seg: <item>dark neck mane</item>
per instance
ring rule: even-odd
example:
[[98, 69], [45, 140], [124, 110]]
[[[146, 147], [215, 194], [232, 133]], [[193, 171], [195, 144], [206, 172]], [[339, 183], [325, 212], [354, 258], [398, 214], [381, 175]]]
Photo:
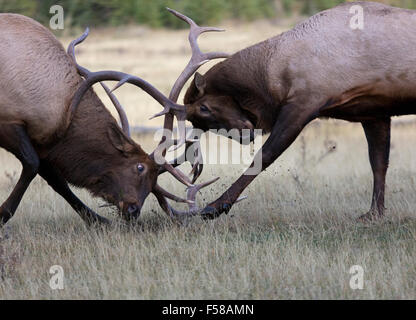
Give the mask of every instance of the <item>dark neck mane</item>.
[[233, 97], [244, 111], [248, 114], [249, 118], [255, 118], [255, 124], [257, 129], [263, 129], [265, 133], [270, 132], [277, 118], [278, 108], [269, 90], [267, 71], [269, 58], [267, 52], [269, 52], [268, 48], [264, 48], [265, 43], [261, 43], [245, 49], [235, 54], [226, 60], [213, 67], [207, 74], [207, 82], [209, 86], [206, 90], [220, 94], [224, 94]]
[[116, 120], [112, 116], [92, 90], [89, 90], [82, 101], [66, 133], [51, 150], [47, 157], [47, 161], [53, 165], [62, 174], [64, 179], [75, 186], [87, 189], [97, 195], [103, 181], [117, 158], [123, 156], [111, 144], [108, 137], [107, 131], [110, 126], [116, 124]]

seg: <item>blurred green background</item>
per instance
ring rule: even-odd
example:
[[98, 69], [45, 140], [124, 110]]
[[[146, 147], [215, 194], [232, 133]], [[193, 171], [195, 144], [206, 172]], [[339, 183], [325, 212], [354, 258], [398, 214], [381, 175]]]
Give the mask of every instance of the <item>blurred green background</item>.
[[[0, 12], [9, 12], [20, 13], [31, 17], [43, 23], [47, 23], [50, 19], [49, 8], [53, 5], [58, 4], [64, 7], [66, 24], [72, 27], [97, 26], [115, 26], [133, 24], [141, 24], [156, 28], [161, 27], [175, 28], [186, 27], [180, 21], [169, 14], [164, 8], [171, 7], [192, 17], [200, 24], [216, 23], [224, 19], [233, 19], [248, 21], [263, 18], [276, 18], [294, 15], [310, 15], [318, 11], [332, 7], [346, 1], [338, 0], [205, 0], [0, 0]], [[408, 8], [416, 9], [416, 0], [380, 0], [380, 2]]]

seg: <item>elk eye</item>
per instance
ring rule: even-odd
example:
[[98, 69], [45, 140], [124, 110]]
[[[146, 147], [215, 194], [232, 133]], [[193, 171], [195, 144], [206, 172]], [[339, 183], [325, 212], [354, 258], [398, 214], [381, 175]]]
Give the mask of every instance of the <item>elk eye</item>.
[[141, 173], [145, 170], [145, 168], [142, 164], [138, 164], [137, 168], [140, 174]]
[[205, 105], [201, 105], [200, 107], [200, 111], [203, 112], [210, 112], [210, 110]]

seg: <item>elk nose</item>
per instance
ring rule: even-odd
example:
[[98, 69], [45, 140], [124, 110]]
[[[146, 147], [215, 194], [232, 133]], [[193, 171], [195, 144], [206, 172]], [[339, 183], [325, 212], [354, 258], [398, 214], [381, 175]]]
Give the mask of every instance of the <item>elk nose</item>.
[[133, 217], [137, 217], [138, 213], [140, 212], [140, 208], [136, 205], [132, 204], [134, 205], [129, 205], [127, 211], [129, 215]]

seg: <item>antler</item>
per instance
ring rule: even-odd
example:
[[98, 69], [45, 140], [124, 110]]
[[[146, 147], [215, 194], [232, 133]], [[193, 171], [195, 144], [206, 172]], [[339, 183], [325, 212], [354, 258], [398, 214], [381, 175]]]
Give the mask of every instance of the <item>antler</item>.
[[96, 83], [103, 81], [118, 81], [118, 84], [109, 92], [112, 92], [124, 84], [129, 83], [141, 88], [150, 95], [157, 101], [166, 109], [180, 111], [184, 109], [184, 106], [179, 105], [171, 101], [167, 98], [158, 90], [146, 81], [138, 77], [127, 74], [122, 72], [112, 71], [102, 71], [98, 72], [89, 72], [84, 81], [78, 89], [74, 96], [70, 107], [70, 111], [69, 120], [71, 120], [84, 95], [88, 89]]
[[[204, 64], [211, 60], [221, 58], [228, 58], [230, 54], [219, 52], [215, 52], [203, 53], [200, 49], [197, 41], [199, 36], [203, 33], [208, 32], [221, 32], [225, 30], [213, 27], [200, 27], [190, 18], [172, 9], [167, 8], [168, 11], [180, 19], [189, 24], [190, 30], [188, 38], [192, 51], [192, 55], [190, 60], [185, 68], [174, 84], [169, 96], [170, 100], [177, 102], [180, 93], [186, 83], [193, 74]], [[178, 122], [179, 141], [176, 147], [177, 149], [186, 142], [186, 130], [185, 126], [186, 114], [185, 112], [180, 112], [176, 114]], [[164, 128], [171, 132], [173, 128], [173, 116], [168, 113], [162, 113], [155, 116], [157, 116], [165, 114]]]
[[[190, 186], [188, 186], [187, 199], [193, 203], [189, 204], [189, 212], [183, 212], [177, 211], [171, 207], [165, 198], [156, 192], [154, 193], [157, 198], [160, 205], [170, 216], [175, 215], [195, 215], [200, 211], [195, 204], [195, 199], [199, 190], [217, 181], [220, 178], [216, 178], [206, 183], [198, 185], [192, 185], [198, 178], [201, 174], [203, 169], [202, 156], [200, 153], [199, 141], [192, 141], [186, 138], [186, 129], [185, 125], [186, 115], [186, 110], [175, 113], [178, 123], [179, 141], [174, 141], [175, 150], [187, 142], [185, 152], [181, 157], [177, 158], [170, 164], [172, 168], [182, 163], [189, 148], [193, 145], [195, 160], [192, 166], [192, 171], [189, 173], [194, 175]], [[190, 28], [188, 39], [192, 50], [192, 55], [190, 60], [187, 65], [174, 84], [168, 98], [173, 102], [177, 102], [181, 91], [188, 80], [201, 66], [211, 60], [221, 58], [227, 58], [230, 54], [219, 52], [215, 52], [203, 53], [199, 47], [197, 40], [202, 33], [209, 32], [221, 32], [225, 30], [213, 27], [200, 27], [190, 18], [172, 9], [166, 8], [170, 13], [189, 24]], [[171, 136], [163, 135], [160, 145], [165, 142], [167, 138], [170, 140], [172, 139], [171, 135], [173, 127], [173, 122], [174, 118], [172, 113], [165, 110], [155, 116], [165, 115], [164, 126], [165, 133]], [[160, 174], [169, 170], [164, 166], [159, 173]], [[162, 156], [165, 155], [167, 148], [162, 151]], [[182, 172], [178, 169], [174, 169], [178, 172]], [[187, 178], [183, 173], [182, 176]]]
[[[170, 93], [169, 98], [172, 101], [177, 102], [181, 91], [188, 80], [201, 66], [211, 60], [221, 58], [225, 58], [229, 57], [229, 54], [221, 52], [215, 52], [203, 53], [200, 48], [197, 41], [199, 36], [203, 33], [208, 32], [221, 32], [225, 30], [223, 29], [212, 27], [200, 27], [190, 18], [172, 9], [167, 8], [168, 11], [180, 19], [189, 24], [190, 28], [188, 39], [191, 47], [192, 53], [191, 59], [174, 84]], [[203, 171], [203, 161], [200, 149], [199, 141], [191, 141], [186, 139], [186, 129], [185, 124], [186, 116], [186, 112], [179, 112], [175, 115], [178, 121], [179, 141], [174, 143], [176, 149], [183, 145], [184, 143], [188, 143], [183, 155], [174, 160], [172, 163], [176, 166], [180, 164], [185, 160], [187, 151], [191, 146], [195, 149], [194, 154], [195, 158], [192, 164], [192, 170], [189, 174], [193, 174], [193, 178], [192, 183], [195, 183]], [[156, 117], [165, 114], [164, 128], [168, 134], [171, 134], [173, 127], [173, 115], [169, 113], [163, 112], [154, 116]], [[165, 135], [160, 142], [163, 143], [167, 138]], [[165, 151], [161, 154], [165, 156]], [[163, 173], [164, 171], [159, 172]]]
[[188, 211], [178, 211], [171, 207], [166, 198], [163, 194], [157, 190], [152, 190], [163, 210], [171, 217], [192, 216], [199, 214], [200, 210], [196, 204], [196, 196], [201, 189], [206, 187], [216, 182], [220, 178], [218, 177], [214, 179], [204, 183], [198, 185], [194, 185], [190, 186], [187, 190], [187, 202], [189, 206], [190, 210]]
[[[111, 100], [119, 115], [121, 124], [123, 131], [126, 135], [130, 137], [130, 128], [127, 116], [122, 106], [116, 97], [104, 83], [101, 83], [102, 86]], [[88, 37], [89, 33], [89, 28], [86, 28], [84, 34], [70, 43], [67, 50], [68, 55], [70, 56], [76, 65], [78, 72], [82, 77], [87, 78], [91, 73], [89, 70], [79, 65], [76, 60], [75, 53], [75, 46], [81, 43]]]
[[[178, 217], [185, 217], [198, 215], [201, 209], [196, 206], [196, 201], [195, 201], [197, 193], [203, 188], [208, 186], [216, 182], [219, 178], [214, 179], [202, 184], [193, 186], [192, 188], [188, 188], [187, 193], [188, 204], [190, 209], [189, 211], [179, 211], [170, 206], [170, 205], [163, 194], [157, 190], [152, 190], [157, 199], [159, 204], [162, 208], [169, 216], [173, 218]], [[238, 203], [248, 198], [246, 196], [240, 196], [234, 203]]]
[[[175, 168], [183, 163], [187, 160], [185, 156], [189, 155], [189, 150], [193, 147], [193, 158], [192, 169], [189, 175], [193, 174], [192, 184], [194, 184], [199, 177], [202, 173], [203, 169], [203, 161], [202, 156], [200, 150], [200, 141], [186, 141], [186, 147], [184, 153], [170, 162], [171, 165]], [[164, 173], [168, 170], [162, 167], [159, 171], [159, 175]], [[179, 142], [176, 140], [174, 140], [173, 144], [177, 144]]]
[[190, 30], [188, 38], [192, 51], [192, 55], [190, 60], [188, 64], [182, 73], [176, 81], [171, 91], [169, 98], [176, 102], [183, 87], [189, 78], [204, 64], [211, 60], [215, 59], [224, 58], [228, 58], [230, 55], [226, 53], [218, 52], [214, 52], [204, 53], [201, 51], [197, 42], [198, 38], [202, 33], [209, 32], [222, 32], [226, 30], [218, 28], [212, 27], [201, 27], [196, 24], [193, 20], [186, 16], [172, 9], [168, 8], [166, 9], [177, 17], [186, 22], [190, 25]]

